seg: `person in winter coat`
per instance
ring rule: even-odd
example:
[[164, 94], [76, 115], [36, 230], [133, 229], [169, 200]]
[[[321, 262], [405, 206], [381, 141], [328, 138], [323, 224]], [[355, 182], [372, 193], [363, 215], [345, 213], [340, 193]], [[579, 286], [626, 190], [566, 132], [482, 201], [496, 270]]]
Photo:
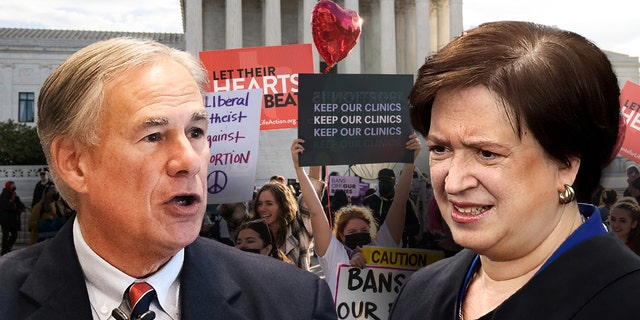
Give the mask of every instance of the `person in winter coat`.
[[17, 239], [17, 235], [20, 227], [20, 214], [26, 208], [16, 193], [16, 186], [14, 181], [7, 181], [4, 188], [0, 194], [0, 222], [2, 230], [2, 243], [1, 256], [11, 251], [12, 248]]

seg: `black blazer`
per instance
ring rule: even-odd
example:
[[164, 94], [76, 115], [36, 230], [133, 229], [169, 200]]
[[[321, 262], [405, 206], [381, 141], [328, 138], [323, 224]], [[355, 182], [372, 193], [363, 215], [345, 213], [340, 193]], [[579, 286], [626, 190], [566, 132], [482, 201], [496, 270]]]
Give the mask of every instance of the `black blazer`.
[[[335, 310], [327, 283], [311, 273], [266, 256], [241, 251], [205, 238], [199, 238], [186, 248], [184, 264], [180, 276], [181, 319], [336, 319]], [[86, 320], [93, 319], [84, 277], [73, 245], [72, 225], [76, 219], [71, 219], [53, 239], [11, 253], [0, 258], [0, 319]]]
[[[495, 314], [487, 319], [550, 320], [587, 319], [591, 320], [614, 319], [640, 319], [640, 305], [637, 300], [640, 295], [640, 258], [614, 235], [610, 233], [591, 238], [573, 247], [561, 255], [514, 294], [495, 309]], [[457, 298], [464, 281], [465, 275], [475, 254], [465, 249], [451, 258], [439, 261], [416, 272], [405, 283], [393, 307], [390, 319], [418, 319], [457, 320]]]

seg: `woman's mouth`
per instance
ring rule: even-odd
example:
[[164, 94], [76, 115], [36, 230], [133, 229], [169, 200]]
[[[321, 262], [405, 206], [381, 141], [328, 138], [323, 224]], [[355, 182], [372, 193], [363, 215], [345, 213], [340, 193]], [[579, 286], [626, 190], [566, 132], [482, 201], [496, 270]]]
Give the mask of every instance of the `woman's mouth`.
[[468, 207], [464, 208], [462, 207], [454, 206], [455, 210], [463, 214], [474, 215], [478, 215], [483, 213], [491, 208], [491, 206], [473, 207]]
[[463, 224], [467, 224], [475, 222], [479, 220], [486, 215], [489, 210], [494, 207], [489, 205], [485, 206], [465, 206], [453, 205], [453, 209], [451, 215], [454, 222]]

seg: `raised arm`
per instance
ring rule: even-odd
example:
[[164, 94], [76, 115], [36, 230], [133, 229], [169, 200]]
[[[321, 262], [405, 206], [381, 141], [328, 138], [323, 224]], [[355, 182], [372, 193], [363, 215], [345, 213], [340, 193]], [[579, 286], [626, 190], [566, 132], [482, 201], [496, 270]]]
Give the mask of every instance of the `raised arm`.
[[292, 144], [291, 150], [293, 163], [300, 186], [300, 189], [305, 202], [305, 204], [310, 213], [310, 218], [312, 226], [314, 238], [315, 249], [319, 256], [324, 256], [331, 240], [332, 231], [325, 215], [323, 207], [314, 187], [304, 170], [299, 165], [298, 157], [300, 153], [304, 152], [304, 148], [302, 145], [305, 141], [301, 139], [295, 139]]
[[[397, 244], [401, 243], [404, 228], [406, 212], [406, 206], [409, 196], [412, 178], [415, 167], [414, 163], [407, 163], [404, 165], [395, 189], [395, 194], [387, 215], [383, 224], [385, 224], [389, 230], [394, 240]], [[421, 149], [421, 144], [416, 134], [409, 135], [409, 140], [406, 144], [406, 149], [414, 151], [414, 157], [413, 161], [415, 161]]]

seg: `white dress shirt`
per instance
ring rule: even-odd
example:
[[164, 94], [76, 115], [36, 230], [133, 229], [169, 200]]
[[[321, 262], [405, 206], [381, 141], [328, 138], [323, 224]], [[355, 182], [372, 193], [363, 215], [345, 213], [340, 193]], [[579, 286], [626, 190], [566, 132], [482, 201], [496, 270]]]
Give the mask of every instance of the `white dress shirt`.
[[94, 320], [109, 320], [114, 319], [111, 315], [113, 309], [117, 308], [123, 300], [123, 295], [128, 286], [135, 281], [145, 281], [154, 287], [158, 298], [152, 302], [150, 309], [156, 313], [156, 320], [180, 320], [179, 290], [180, 286], [179, 276], [184, 260], [184, 248], [174, 256], [157, 272], [145, 279], [137, 279], [129, 276], [105, 261], [90, 248], [83, 238], [77, 218], [73, 226], [73, 235], [76, 252], [84, 275]]

